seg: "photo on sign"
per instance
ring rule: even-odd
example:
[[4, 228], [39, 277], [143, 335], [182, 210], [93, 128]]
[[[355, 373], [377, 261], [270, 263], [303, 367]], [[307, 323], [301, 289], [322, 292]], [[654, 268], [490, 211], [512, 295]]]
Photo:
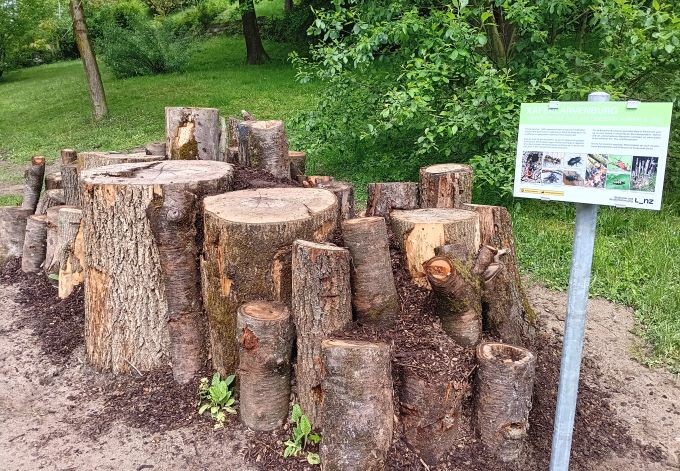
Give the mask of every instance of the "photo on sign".
[[630, 187], [632, 190], [648, 192], [654, 192], [656, 188], [657, 172], [659, 159], [658, 157], [634, 156], [632, 162], [631, 183]]
[[554, 168], [559, 169], [562, 164], [564, 155], [563, 153], [549, 152], [544, 152], [543, 161], [543, 170]]
[[540, 183], [543, 159], [544, 152], [539, 151], [527, 151], [522, 153], [522, 172], [521, 181], [524, 182]]
[[585, 186], [585, 171], [565, 170], [563, 173], [563, 181], [564, 185], [571, 186]]
[[553, 170], [551, 169], [543, 169], [541, 175], [541, 181], [543, 184], [555, 186], [563, 186], [563, 172], [558, 169]]
[[606, 178], [607, 173], [608, 155], [602, 154], [588, 154], [585, 178], [585, 186], [595, 188], [605, 188]]

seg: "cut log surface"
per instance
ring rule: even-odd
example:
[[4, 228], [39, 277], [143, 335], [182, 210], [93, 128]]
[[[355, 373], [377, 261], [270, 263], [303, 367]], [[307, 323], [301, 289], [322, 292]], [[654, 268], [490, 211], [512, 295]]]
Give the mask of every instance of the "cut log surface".
[[420, 169], [420, 190], [421, 206], [424, 208], [459, 208], [462, 204], [471, 203], [473, 182], [473, 173], [472, 169], [469, 165], [448, 163], [429, 166]]
[[40, 271], [46, 255], [47, 221], [47, 217], [43, 215], [32, 215], [27, 220], [21, 267], [23, 272], [28, 273], [36, 273]]
[[238, 156], [240, 165], [264, 170], [279, 178], [290, 178], [290, 164], [288, 142], [285, 132], [284, 122], [273, 120], [271, 121], [242, 121], [237, 126], [239, 148]]
[[292, 309], [297, 335], [297, 353], [296, 376], [298, 398], [302, 409], [314, 425], [321, 425], [320, 409], [322, 400], [321, 389], [322, 374], [321, 363], [321, 343], [324, 338], [352, 322], [351, 286], [350, 281], [350, 255], [346, 249], [334, 245], [298, 240], [293, 243], [292, 264]]
[[45, 190], [62, 189], [62, 180], [61, 171], [53, 172], [46, 175], [44, 180]]
[[78, 166], [80, 172], [90, 169], [111, 165], [133, 163], [147, 163], [162, 160], [164, 156], [148, 155], [144, 152], [132, 153], [102, 152], [82, 152], [78, 154]]
[[340, 181], [330, 181], [328, 182], [320, 182], [316, 184], [316, 187], [328, 190], [334, 193], [338, 200], [338, 221], [356, 218], [355, 209], [354, 188], [351, 183]]
[[473, 258], [480, 246], [479, 225], [479, 217], [475, 212], [458, 209], [430, 208], [404, 211], [398, 210], [392, 211], [391, 224], [396, 242], [405, 255], [407, 267], [415, 283], [422, 287], [429, 289], [429, 285], [423, 265], [435, 255], [435, 248], [446, 244], [459, 244]]
[[289, 151], [289, 156], [291, 172], [291, 179], [297, 181], [299, 176], [305, 176], [306, 164], [306, 153], [299, 151]]
[[418, 184], [411, 182], [391, 182], [387, 183], [370, 183], [368, 186], [368, 195], [366, 212], [366, 216], [376, 216], [389, 217], [391, 211], [397, 209], [406, 210], [411, 209], [415, 209], [419, 207]]
[[30, 166], [26, 170], [24, 174], [24, 190], [23, 195], [22, 208], [30, 209], [35, 213], [43, 186], [43, 182], [45, 171], [45, 158], [41, 156], [34, 156], [31, 160]]
[[53, 207], [63, 205], [65, 205], [64, 190], [58, 189], [48, 190], [42, 193], [35, 211], [35, 215], [46, 215], [48, 210]]
[[15, 207], [0, 207], [0, 264], [9, 258], [17, 258], [22, 256], [25, 238], [26, 225], [28, 217], [33, 213], [33, 209], [29, 208]]
[[59, 271], [59, 298], [63, 299], [68, 297], [73, 291], [78, 286], [84, 281], [84, 251], [83, 234], [81, 221], [82, 215], [82, 210], [72, 207], [67, 207], [60, 208], [58, 219], [58, 246], [61, 250], [57, 255], [60, 262]]
[[322, 342], [324, 377], [322, 387], [323, 396], [322, 417], [322, 436], [320, 451], [322, 469], [329, 471], [373, 471], [384, 470], [387, 453], [392, 442], [394, 413], [390, 350], [386, 343], [329, 339]]
[[531, 410], [536, 358], [531, 352], [523, 348], [499, 343], [484, 343], [477, 346], [476, 355], [478, 364], [475, 402], [476, 424], [482, 443], [500, 460], [506, 462], [516, 460], [523, 455], [529, 424], [529, 414]]
[[253, 301], [239, 307], [237, 318], [237, 341], [239, 349], [239, 367], [238, 371], [239, 381], [240, 418], [243, 424], [254, 430], [267, 431], [273, 430], [282, 425], [288, 415], [290, 395], [291, 356], [294, 333], [290, 312], [286, 306], [280, 303], [263, 301]]
[[218, 108], [184, 108], [166, 107], [165, 111], [166, 121], [166, 156], [173, 160], [221, 160], [219, 153], [220, 125]]
[[[234, 168], [226, 163], [210, 161], [159, 161], [150, 163], [135, 163], [101, 167], [82, 172], [81, 179], [83, 194], [83, 231], [85, 251], [85, 335], [88, 360], [98, 368], [120, 372], [151, 370], [173, 360], [172, 353], [177, 345], [192, 341], [196, 332], [189, 332], [183, 337], [185, 324], [175, 317], [169, 318], [168, 287], [172, 286], [167, 268], [165, 250], [172, 250], [163, 238], [156, 238], [148, 214], [149, 209], [162, 208], [167, 193], [182, 192], [192, 193], [198, 200], [196, 208], [204, 196], [223, 193], [231, 188]], [[193, 265], [180, 266], [173, 276], [193, 278], [198, 284], [198, 272]], [[195, 241], [187, 241], [186, 253], [196, 253]], [[173, 292], [173, 303], [180, 300], [184, 292]], [[180, 213], [179, 218], [193, 217]]]
[[223, 375], [233, 373], [237, 365], [237, 348], [235, 340], [236, 310], [243, 303], [259, 299], [278, 301], [289, 305], [291, 300], [291, 252], [293, 241], [300, 239], [318, 242], [326, 241], [332, 234], [336, 225], [337, 207], [336, 198], [331, 192], [321, 189], [287, 188], [267, 188], [237, 191], [207, 198], [204, 203], [204, 221], [205, 225], [204, 254], [201, 266], [204, 305], [209, 317], [212, 358], [215, 369]]

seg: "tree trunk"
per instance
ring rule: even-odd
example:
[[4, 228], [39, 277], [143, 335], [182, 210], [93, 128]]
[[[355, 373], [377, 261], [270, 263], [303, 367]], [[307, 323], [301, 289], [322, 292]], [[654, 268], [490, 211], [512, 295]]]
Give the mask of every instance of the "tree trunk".
[[316, 185], [316, 187], [328, 190], [334, 193], [338, 201], [339, 207], [338, 222], [355, 218], [354, 186], [351, 183], [339, 181], [331, 181], [329, 182], [321, 182]]
[[42, 193], [35, 211], [35, 215], [45, 215], [49, 209], [55, 206], [65, 205], [64, 190], [56, 190], [48, 190]]
[[294, 240], [299, 239], [321, 242], [327, 240], [332, 234], [336, 224], [337, 206], [335, 195], [325, 190], [294, 188], [267, 188], [237, 191], [207, 198], [204, 203], [204, 221], [205, 227], [204, 252], [201, 267], [204, 306], [209, 318], [212, 359], [214, 368], [222, 375], [233, 374], [238, 364], [236, 338], [236, 312], [238, 307], [245, 302], [262, 299], [291, 304], [291, 248]]
[[476, 424], [482, 443], [499, 459], [504, 462], [516, 460], [522, 455], [529, 425], [529, 415], [531, 408], [536, 359], [534, 355], [526, 349], [506, 344], [496, 343], [485, 343], [478, 346], [476, 352], [478, 366], [477, 370], [475, 404]]
[[300, 240], [293, 242], [292, 265], [292, 309], [297, 335], [297, 354], [296, 375], [298, 399], [302, 409], [313, 424], [321, 425], [320, 409], [322, 400], [321, 389], [322, 376], [321, 361], [321, 341], [330, 334], [341, 329], [352, 322], [351, 286], [350, 281], [350, 255], [346, 249], [330, 244], [322, 244]]
[[[88, 360], [96, 367], [118, 373], [134, 370], [147, 371], [165, 365], [179, 346], [170, 344], [177, 339], [169, 334], [174, 318], [169, 320], [168, 299], [163, 264], [167, 247], [161, 247], [155, 238], [147, 213], [149, 206], [154, 205], [169, 191], [188, 191], [197, 196], [222, 193], [230, 189], [233, 176], [232, 166], [221, 162], [203, 161], [179, 162], [169, 161], [135, 163], [91, 169], [82, 173], [85, 262], [85, 337]], [[172, 275], [198, 278], [198, 273], [188, 273], [191, 267], [181, 266], [183, 272]], [[171, 306], [177, 306], [177, 299], [171, 301]]]
[[59, 217], [59, 211], [66, 206], [55, 206], [46, 211], [47, 228], [46, 249], [45, 262], [44, 260], [43, 269], [48, 275], [52, 274], [55, 275], [59, 273], [60, 261], [60, 257], [62, 249], [59, 245], [58, 231]]
[[44, 184], [45, 190], [51, 190], [62, 189], [62, 179], [61, 172], [59, 171], [57, 172], [52, 172], [45, 175]]
[[419, 207], [418, 200], [418, 184], [410, 182], [391, 182], [389, 183], [370, 183], [368, 186], [368, 195], [366, 212], [366, 216], [374, 216], [389, 217], [392, 210], [397, 209], [414, 209]]
[[299, 177], [304, 176], [306, 168], [306, 153], [299, 151], [289, 151], [290, 168], [291, 180], [298, 181]]
[[78, 286], [84, 281], [84, 251], [83, 234], [81, 221], [82, 215], [82, 210], [71, 207], [65, 207], [59, 210], [58, 231], [58, 246], [62, 249], [58, 256], [60, 261], [59, 274], [59, 298], [64, 299], [68, 297], [73, 291]]
[[95, 54], [90, 44], [89, 37], [81, 0], [70, 0], [69, 4], [74, 36], [85, 71], [91, 101], [94, 120], [98, 121], [105, 116], [108, 112], [105, 94]]
[[77, 152], [73, 149], [61, 149], [60, 153], [60, 157], [61, 165], [72, 164], [77, 162]]
[[148, 143], [145, 147], [145, 154], [153, 156], [160, 156], [159, 160], [164, 160], [166, 153], [166, 142], [154, 142]]
[[28, 273], [38, 273], [45, 259], [46, 253], [47, 223], [47, 217], [43, 215], [33, 215], [28, 218], [26, 226], [26, 232], [24, 242], [21, 267], [23, 272]]
[[361, 323], [388, 326], [392, 324], [399, 313], [400, 309], [399, 301], [392, 269], [386, 223], [383, 217], [366, 217], [343, 221], [341, 225], [344, 242], [351, 255], [352, 261], [352, 301], [357, 321]]
[[473, 178], [473, 172], [471, 167], [467, 165], [457, 164], [441, 164], [420, 168], [420, 189], [421, 207], [426, 208], [458, 208], [465, 203], [470, 203], [472, 198]]
[[61, 168], [62, 180], [62, 184], [64, 195], [64, 204], [74, 206], [80, 207], [81, 205], [80, 189], [78, 168], [76, 164], [62, 164]]
[[166, 155], [169, 160], [221, 160], [219, 153], [220, 127], [219, 116], [219, 110], [215, 108], [185, 108], [165, 107], [166, 123]]
[[35, 212], [40, 196], [42, 190], [45, 171], [45, 158], [41, 156], [34, 156], [31, 160], [31, 164], [24, 174], [25, 179], [22, 208], [29, 209]]
[[394, 409], [391, 369], [390, 346], [381, 342], [350, 341], [329, 339], [322, 342], [322, 352], [324, 376], [322, 386], [323, 400], [322, 411], [323, 433], [320, 448], [321, 466], [326, 471], [373, 471], [384, 470], [387, 454], [392, 442]]
[[293, 0], [284, 0], [284, 12], [288, 13], [292, 12], [293, 8], [294, 5]]
[[164, 160], [162, 156], [147, 155], [145, 152], [129, 153], [107, 152], [82, 152], [78, 154], [78, 162], [79, 172], [100, 167], [113, 165], [133, 163], [149, 163]]
[[33, 210], [29, 208], [13, 207], [0, 207], [0, 263], [4, 263], [8, 258], [17, 258], [22, 256], [25, 238], [25, 234], [28, 217], [33, 214]]
[[334, 180], [332, 176], [317, 176], [301, 175], [297, 177], [298, 184], [299, 183], [306, 187], [317, 187], [321, 183], [326, 183], [330, 182]]
[[253, 0], [239, 0], [239, 8], [241, 12], [243, 32], [247, 51], [247, 64], [252, 65], [259, 65], [269, 61], [269, 57], [264, 49], [260, 35], [254, 4]]
[[240, 418], [242, 423], [253, 430], [270, 431], [282, 425], [288, 415], [290, 396], [291, 359], [294, 331], [289, 310], [285, 305], [276, 302], [254, 301], [241, 305], [237, 313], [237, 340], [239, 351], [239, 385]]
[[279, 178], [290, 179], [290, 166], [288, 142], [285, 132], [283, 121], [243, 121], [237, 125], [239, 148], [239, 163], [243, 166], [256, 168], [264, 170]]

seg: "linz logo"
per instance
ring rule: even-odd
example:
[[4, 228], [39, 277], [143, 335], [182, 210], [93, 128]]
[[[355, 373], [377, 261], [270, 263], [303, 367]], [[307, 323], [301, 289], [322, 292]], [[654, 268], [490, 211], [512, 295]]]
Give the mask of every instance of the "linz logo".
[[644, 198], [646, 199], [641, 199], [635, 198], [635, 202], [638, 204], [648, 205], [652, 205], [654, 201], [654, 199], [650, 199]]

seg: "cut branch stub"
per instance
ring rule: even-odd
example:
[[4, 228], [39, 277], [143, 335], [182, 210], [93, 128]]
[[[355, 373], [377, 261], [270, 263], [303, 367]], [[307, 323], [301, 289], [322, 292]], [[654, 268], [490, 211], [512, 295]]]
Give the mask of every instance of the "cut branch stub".
[[329, 182], [320, 182], [316, 184], [316, 187], [328, 190], [334, 193], [337, 197], [339, 206], [338, 209], [338, 221], [341, 221], [355, 218], [354, 186], [351, 183], [339, 181], [331, 181]]
[[59, 210], [58, 223], [58, 246], [61, 250], [57, 257], [60, 261], [59, 274], [59, 297], [62, 299], [67, 298], [73, 291], [78, 286], [84, 281], [84, 251], [83, 234], [81, 221], [82, 215], [82, 210], [71, 207], [64, 207]]
[[388, 183], [370, 183], [368, 186], [368, 194], [366, 216], [374, 216], [389, 217], [392, 210], [399, 209], [415, 209], [419, 207], [418, 184], [411, 182], [390, 182]]
[[243, 121], [237, 125], [239, 148], [238, 156], [240, 165], [264, 170], [279, 178], [290, 179], [290, 164], [288, 144], [283, 121], [272, 120], [270, 121]]
[[0, 263], [4, 263], [8, 258], [17, 258], [22, 256], [25, 238], [27, 219], [33, 212], [33, 208], [11, 207], [0, 207]]
[[46, 255], [47, 221], [47, 217], [43, 215], [33, 215], [28, 218], [26, 226], [26, 233], [24, 242], [21, 267], [23, 272], [28, 273], [36, 273], [40, 271]]
[[35, 212], [40, 196], [42, 190], [45, 171], [45, 158], [42, 156], [35, 156], [31, 158], [31, 163], [24, 173], [24, 190], [23, 195], [22, 208], [29, 209]]
[[428, 166], [420, 169], [420, 188], [421, 206], [424, 208], [459, 208], [463, 203], [471, 203], [473, 182], [473, 173], [472, 168], [468, 165], [450, 163]]
[[297, 181], [299, 177], [305, 175], [306, 165], [306, 153], [299, 151], [289, 151], [289, 155], [291, 172], [291, 179]]
[[219, 116], [219, 110], [214, 108], [187, 108], [165, 107], [166, 123], [166, 157], [172, 160], [221, 160], [219, 153], [220, 127]]
[[164, 160], [163, 156], [148, 155], [144, 152], [132, 153], [104, 152], [82, 152], [78, 154], [78, 167], [80, 172], [86, 170], [110, 165], [134, 163], [149, 163]]

